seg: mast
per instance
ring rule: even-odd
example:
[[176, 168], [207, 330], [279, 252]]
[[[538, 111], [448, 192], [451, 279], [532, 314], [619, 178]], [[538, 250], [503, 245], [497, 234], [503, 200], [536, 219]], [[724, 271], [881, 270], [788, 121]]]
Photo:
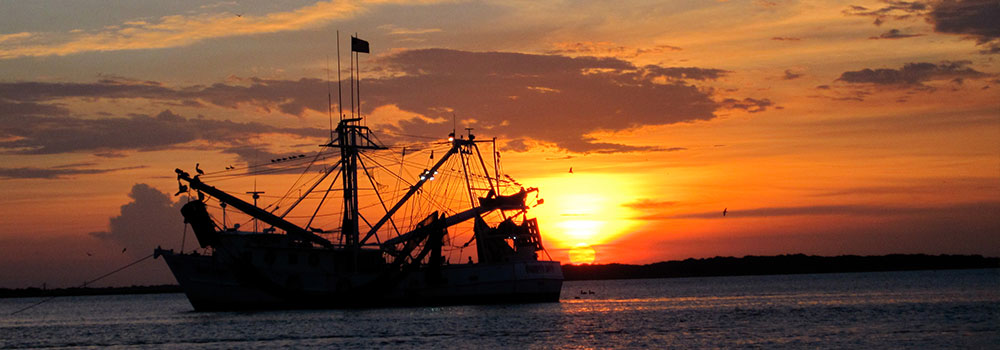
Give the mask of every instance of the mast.
[[377, 144], [371, 137], [371, 130], [367, 127], [360, 124], [361, 118], [351, 118], [340, 121], [336, 129], [337, 137], [333, 142], [323, 146], [339, 148], [341, 153], [340, 168], [340, 175], [342, 184], [344, 207], [344, 212], [342, 221], [341, 232], [344, 238], [345, 245], [349, 247], [359, 247], [359, 241], [358, 167], [360, 152], [364, 150], [380, 150], [386, 148]]
[[[359, 155], [362, 150], [386, 149], [373, 141], [371, 137], [371, 130], [361, 124], [360, 96], [355, 94], [355, 76], [360, 81], [360, 72], [355, 70], [358, 53], [370, 53], [368, 42], [352, 36], [351, 41], [351, 108], [352, 118], [343, 119], [343, 115], [336, 129], [337, 139], [332, 141], [326, 146], [340, 148], [341, 158], [341, 172], [343, 196], [343, 214], [341, 232], [346, 247], [359, 248], [359, 223], [358, 188], [358, 171]], [[355, 96], [358, 98], [357, 115], [355, 115]], [[338, 63], [339, 61], [339, 43], [338, 45]]]

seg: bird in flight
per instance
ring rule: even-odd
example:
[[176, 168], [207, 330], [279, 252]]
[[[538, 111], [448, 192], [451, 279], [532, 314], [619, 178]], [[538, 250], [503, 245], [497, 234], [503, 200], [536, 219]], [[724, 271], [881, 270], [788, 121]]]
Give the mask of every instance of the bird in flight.
[[568, 173], [573, 173], [573, 169], [574, 168], [570, 167]]
[[729, 208], [725, 208], [723, 212], [723, 216], [726, 216], [728, 209]]

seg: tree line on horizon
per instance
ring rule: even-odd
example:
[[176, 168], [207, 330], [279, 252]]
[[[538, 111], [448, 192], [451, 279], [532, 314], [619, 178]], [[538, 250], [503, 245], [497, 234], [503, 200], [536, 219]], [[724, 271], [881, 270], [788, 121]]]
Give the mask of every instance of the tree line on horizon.
[[565, 280], [637, 279], [646, 278], [696, 277], [725, 276], [829, 273], [928, 270], [992, 268], [1000, 268], [1000, 258], [977, 255], [938, 255], [916, 254], [895, 254], [876, 256], [845, 255], [829, 257], [800, 254], [766, 256], [720, 257], [667, 261], [641, 265], [619, 264], [615, 263], [603, 264], [562, 265]]

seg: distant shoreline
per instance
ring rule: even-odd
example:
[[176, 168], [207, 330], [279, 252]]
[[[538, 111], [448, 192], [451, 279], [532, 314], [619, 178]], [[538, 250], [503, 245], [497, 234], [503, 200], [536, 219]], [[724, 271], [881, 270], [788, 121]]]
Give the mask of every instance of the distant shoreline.
[[1000, 268], [1000, 258], [977, 255], [949, 255], [897, 254], [874, 256], [847, 255], [830, 257], [794, 254], [773, 256], [720, 257], [697, 259], [690, 258], [682, 261], [669, 261], [643, 265], [612, 264], [576, 265], [562, 265], [565, 280], [591, 280], [701, 277], [803, 274], [895, 271]]
[[[877, 256], [865, 256], [849, 255], [830, 257], [794, 254], [773, 256], [720, 257], [697, 259], [690, 258], [682, 261], [668, 261], [642, 265], [618, 264], [562, 265], [565, 281], [625, 279], [738, 276], [860, 272], [1000, 268], [1000, 258], [977, 255], [950, 255], [896, 254]], [[179, 285], [156, 285], [152, 286], [108, 287], [84, 287], [44, 289], [34, 287], [15, 289], [0, 288], [0, 298], [76, 296], [176, 293], [183, 292]]]

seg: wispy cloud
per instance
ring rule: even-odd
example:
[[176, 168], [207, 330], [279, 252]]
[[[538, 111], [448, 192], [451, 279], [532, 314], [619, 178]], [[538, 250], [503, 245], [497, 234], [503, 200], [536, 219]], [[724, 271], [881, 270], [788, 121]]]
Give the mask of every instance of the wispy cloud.
[[875, 40], [882, 39], [901, 39], [915, 37], [923, 36], [923, 34], [908, 34], [904, 33], [898, 29], [892, 29], [888, 31], [877, 36], [870, 37], [869, 39]]
[[606, 57], [613, 57], [630, 59], [645, 55], [658, 54], [673, 51], [681, 51], [683, 48], [669, 45], [658, 45], [650, 47], [629, 47], [608, 42], [587, 42], [561, 42], [553, 44], [554, 48], [548, 53], [575, 56], [580, 55]]
[[905, 87], [922, 86], [924, 82], [935, 80], [951, 80], [957, 78], [980, 78], [991, 76], [967, 66], [972, 62], [966, 61], [948, 61], [937, 64], [923, 62], [919, 63], [908, 63], [899, 69], [884, 68], [876, 69], [867, 68], [862, 70], [845, 72], [836, 80], [856, 84], [872, 84], [886, 86], [898, 86]]
[[876, 8], [869, 8], [864, 6], [854, 5], [848, 7], [842, 13], [849, 16], [856, 16], [871, 17], [875, 18], [874, 25], [880, 25], [889, 19], [901, 20], [916, 16], [920, 16], [926, 13], [930, 6], [926, 2], [920, 1], [915, 1], [881, 0], [886, 5]]
[[[175, 114], [167, 110], [155, 116], [137, 115], [126, 117], [87, 119], [67, 117], [21, 117], [0, 115], [0, 135], [7, 136], [0, 140], [0, 153], [15, 154], [51, 154], [85, 152], [104, 154], [122, 151], [149, 151], [176, 147], [192, 141], [201, 141], [233, 145], [239, 145], [252, 136], [267, 133], [277, 133], [294, 135], [302, 137], [321, 137], [327, 135], [325, 130], [306, 128], [299, 129], [274, 127], [256, 123], [244, 123], [203, 119], [189, 119]], [[43, 177], [47, 174], [58, 175], [71, 175], [65, 169], [52, 171], [36, 171], [32, 169], [21, 169], [8, 174], [14, 175]]]
[[981, 214], [985, 217], [994, 216], [1000, 209], [1000, 202], [976, 202], [972, 203], [962, 203], [949, 206], [904, 207], [896, 206], [850, 205], [828, 205], [785, 207], [769, 207], [742, 209], [736, 208], [728, 208], [726, 215], [719, 211], [671, 214], [667, 213], [662, 213], [644, 216], [638, 219], [646, 220], [681, 219], [727, 219], [796, 216], [832, 215], [889, 217], [894, 216], [929, 215], [939, 215], [946, 213]]
[[[885, 5], [877, 8], [869, 8], [864, 6], [852, 5], [843, 11], [844, 15], [870, 17], [875, 18], [874, 24], [878, 26], [889, 20], [903, 20], [915, 17], [922, 17], [928, 22], [934, 25], [934, 31], [938, 33], [959, 35], [976, 40], [977, 44], [985, 48], [980, 53], [989, 54], [995, 54], [1000, 53], [1000, 27], [996, 23], [996, 19], [1000, 17], [1000, 3], [994, 0], [923, 1], [914, 1], [882, 0]], [[894, 30], [872, 38], [887, 39], [896, 39], [916, 35], [899, 36], [900, 33], [892, 34]]]
[[227, 3], [219, 3], [203, 8], [214, 12], [191, 15], [171, 15], [152, 20], [135, 20], [94, 30], [75, 30], [61, 33], [49, 32], [26, 32], [10, 34], [0, 34], [0, 59], [76, 54], [91, 52], [151, 49], [158, 49], [185, 46], [211, 39], [298, 30], [312, 28], [335, 21], [349, 18], [366, 11], [371, 4], [379, 1], [362, 2], [336, 0], [321, 2], [286, 12], [276, 12], [258, 16], [248, 15], [237, 15], [231, 12], [215, 12]]
[[13, 179], [62, 179], [71, 177], [75, 175], [80, 175], [101, 174], [119, 171], [145, 168], [145, 166], [137, 166], [120, 168], [104, 169], [88, 169], [75, 167], [74, 165], [64, 165], [47, 168], [28, 167], [8, 168], [0, 168], [0, 179], [8, 180]]
[[389, 35], [416, 35], [433, 33], [442, 32], [442, 29], [438, 28], [405, 28], [396, 26], [394, 25], [388, 24], [386, 25], [379, 26], [380, 29], [386, 30]]

